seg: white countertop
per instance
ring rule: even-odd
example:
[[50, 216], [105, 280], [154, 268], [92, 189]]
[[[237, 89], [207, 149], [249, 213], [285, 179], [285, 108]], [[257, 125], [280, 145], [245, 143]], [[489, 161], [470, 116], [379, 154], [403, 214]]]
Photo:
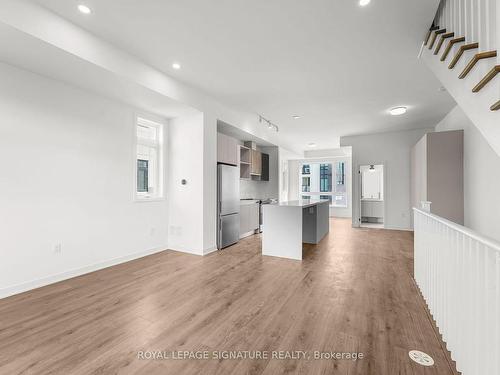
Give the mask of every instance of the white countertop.
[[296, 207], [300, 207], [304, 208], [309, 207], [316, 205], [327, 203], [329, 204], [329, 200], [325, 199], [300, 199], [302, 200], [284, 201], [277, 203], [269, 205], [271, 206], [277, 206]]
[[244, 200], [240, 200], [240, 206], [245, 205], [257, 204], [260, 201], [258, 200], [252, 200], [242, 199]]

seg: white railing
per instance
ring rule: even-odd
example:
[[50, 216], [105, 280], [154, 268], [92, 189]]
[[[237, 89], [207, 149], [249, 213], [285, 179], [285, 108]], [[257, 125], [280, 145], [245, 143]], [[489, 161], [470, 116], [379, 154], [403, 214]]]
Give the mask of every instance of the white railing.
[[446, 28], [448, 32], [455, 32], [456, 37], [461, 36], [465, 37], [467, 43], [479, 42], [479, 51], [495, 50], [497, 45], [497, 28], [499, 13], [497, 12], [498, 0], [441, 0], [440, 4], [433, 22], [441, 28]]
[[432, 214], [414, 208], [414, 271], [415, 279], [452, 357], [456, 361], [457, 369], [465, 375], [500, 375], [500, 243], [487, 239], [467, 228]]

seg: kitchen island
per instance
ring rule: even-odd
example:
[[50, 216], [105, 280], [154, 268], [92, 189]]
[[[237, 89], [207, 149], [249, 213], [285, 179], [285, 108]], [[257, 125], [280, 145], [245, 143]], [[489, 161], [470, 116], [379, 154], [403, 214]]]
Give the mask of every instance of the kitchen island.
[[281, 257], [298, 260], [302, 260], [302, 243], [318, 244], [329, 231], [329, 200], [310, 200], [305, 199], [301, 200], [281, 202], [274, 204], [270, 204], [263, 206], [263, 218], [262, 255]]

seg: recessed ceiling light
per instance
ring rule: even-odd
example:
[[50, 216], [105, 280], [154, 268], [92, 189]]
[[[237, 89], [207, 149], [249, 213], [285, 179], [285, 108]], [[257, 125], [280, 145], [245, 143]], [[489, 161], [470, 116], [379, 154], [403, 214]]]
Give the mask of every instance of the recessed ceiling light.
[[86, 14], [90, 14], [92, 12], [90, 8], [88, 6], [81, 4], [79, 6], [78, 4], [78, 9], [81, 13]]
[[296, 115], [293, 115], [292, 118], [296, 120], [301, 118], [299, 117], [301, 116]]
[[179, 70], [181, 67], [182, 66], [178, 63], [173, 63], [172, 66], [173, 69]]
[[308, 146], [311, 147], [316, 147], [316, 144], [314, 143], [309, 143]]
[[397, 107], [390, 109], [390, 111], [389, 111], [391, 115], [396, 116], [405, 114], [407, 111], [407, 107]]
[[359, 3], [360, 6], [365, 6], [369, 4], [371, 0], [360, 0]]

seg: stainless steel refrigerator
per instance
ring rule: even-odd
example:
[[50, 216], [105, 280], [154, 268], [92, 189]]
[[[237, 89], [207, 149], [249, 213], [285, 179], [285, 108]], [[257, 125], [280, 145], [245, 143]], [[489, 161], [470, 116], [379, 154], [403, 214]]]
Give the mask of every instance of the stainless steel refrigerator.
[[240, 201], [239, 190], [240, 177], [238, 168], [230, 165], [218, 164], [218, 222], [217, 245], [220, 250], [239, 241], [239, 205]]

